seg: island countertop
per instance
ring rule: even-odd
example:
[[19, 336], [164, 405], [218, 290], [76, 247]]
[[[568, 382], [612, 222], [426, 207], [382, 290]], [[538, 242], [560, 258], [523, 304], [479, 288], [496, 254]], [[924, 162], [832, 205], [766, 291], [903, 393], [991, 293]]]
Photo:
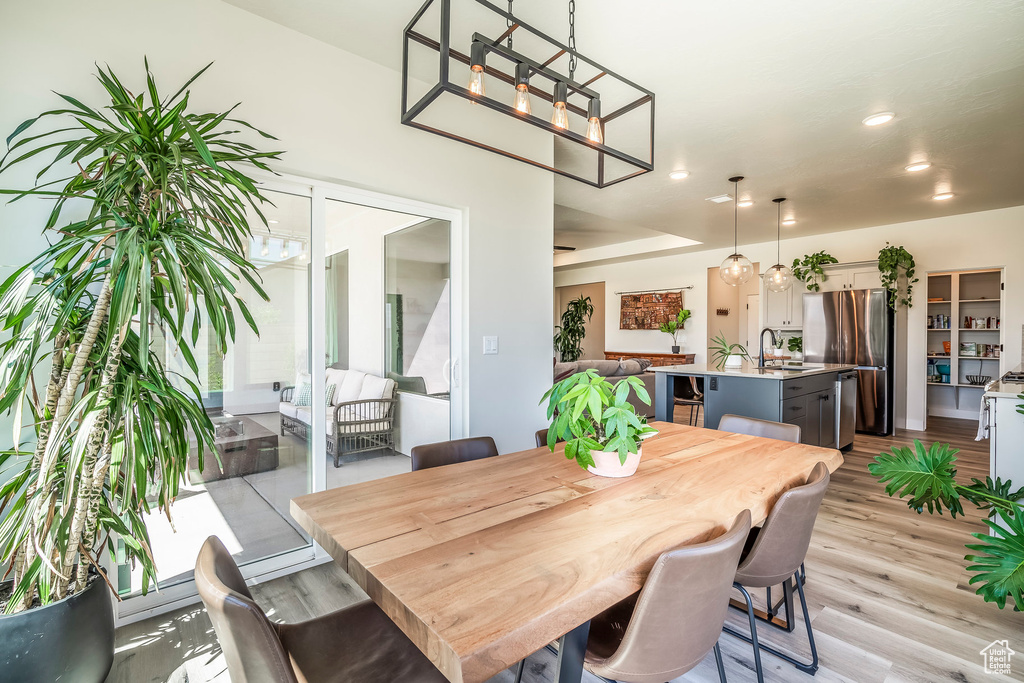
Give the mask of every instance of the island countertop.
[[[1016, 399], [1019, 395], [1024, 394], [1024, 383], [1010, 382], [1006, 382], [998, 379], [991, 382], [985, 386], [986, 391], [983, 398], [1011, 398]], [[1019, 373], [1024, 372], [1024, 364], [1023, 364], [1014, 369], [1010, 372]], [[678, 366], [682, 368], [687, 366]]]
[[650, 372], [694, 376], [748, 377], [773, 380], [788, 379], [824, 374], [843, 372], [855, 369], [858, 366], [847, 364], [792, 364], [787, 368], [785, 364], [775, 365], [767, 365], [763, 369], [752, 363], [745, 362], [740, 368], [721, 368], [705, 363], [651, 367]]

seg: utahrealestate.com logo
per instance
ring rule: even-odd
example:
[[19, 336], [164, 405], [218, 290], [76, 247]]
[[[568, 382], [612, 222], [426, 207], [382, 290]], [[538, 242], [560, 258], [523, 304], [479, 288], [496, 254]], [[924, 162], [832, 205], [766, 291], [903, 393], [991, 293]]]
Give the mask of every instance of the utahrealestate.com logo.
[[1015, 653], [1009, 646], [1009, 640], [996, 640], [984, 648], [980, 653], [984, 659], [984, 672], [987, 674], [1000, 674], [1007, 675], [1011, 674], [1011, 658]]

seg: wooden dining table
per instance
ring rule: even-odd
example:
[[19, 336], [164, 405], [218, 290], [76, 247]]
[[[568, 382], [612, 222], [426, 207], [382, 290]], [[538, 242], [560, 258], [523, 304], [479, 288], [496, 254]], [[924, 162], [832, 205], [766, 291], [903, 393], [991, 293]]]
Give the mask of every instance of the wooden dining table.
[[666, 550], [711, 539], [723, 533], [742, 510], [749, 509], [755, 524], [762, 522], [781, 493], [803, 483], [815, 463], [824, 462], [832, 472], [844, 462], [841, 454], [835, 450], [670, 423], [653, 423], [660, 433], [644, 442], [639, 470], [628, 479], [593, 476], [565, 457], [561, 443], [554, 452], [541, 448], [393, 476], [298, 497], [291, 502], [292, 515], [452, 683], [480, 683], [562, 637], [556, 681], [580, 681], [589, 619], [640, 590], [656, 558]]

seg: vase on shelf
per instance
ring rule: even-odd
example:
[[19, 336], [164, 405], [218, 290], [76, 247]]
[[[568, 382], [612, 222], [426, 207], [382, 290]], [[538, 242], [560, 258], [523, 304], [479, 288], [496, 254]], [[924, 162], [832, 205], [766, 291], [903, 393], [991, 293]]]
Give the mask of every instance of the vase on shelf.
[[671, 347], [671, 350], [672, 354], [679, 354], [680, 352], [680, 347], [675, 345]]

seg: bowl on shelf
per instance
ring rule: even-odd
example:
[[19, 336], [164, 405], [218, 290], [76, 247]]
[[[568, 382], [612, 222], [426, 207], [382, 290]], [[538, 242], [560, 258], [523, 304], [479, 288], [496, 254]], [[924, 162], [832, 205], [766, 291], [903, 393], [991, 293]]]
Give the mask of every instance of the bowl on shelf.
[[974, 385], [982, 385], [986, 384], [991, 380], [991, 376], [985, 375], [972, 375], [966, 375], [966, 378], [969, 384]]

